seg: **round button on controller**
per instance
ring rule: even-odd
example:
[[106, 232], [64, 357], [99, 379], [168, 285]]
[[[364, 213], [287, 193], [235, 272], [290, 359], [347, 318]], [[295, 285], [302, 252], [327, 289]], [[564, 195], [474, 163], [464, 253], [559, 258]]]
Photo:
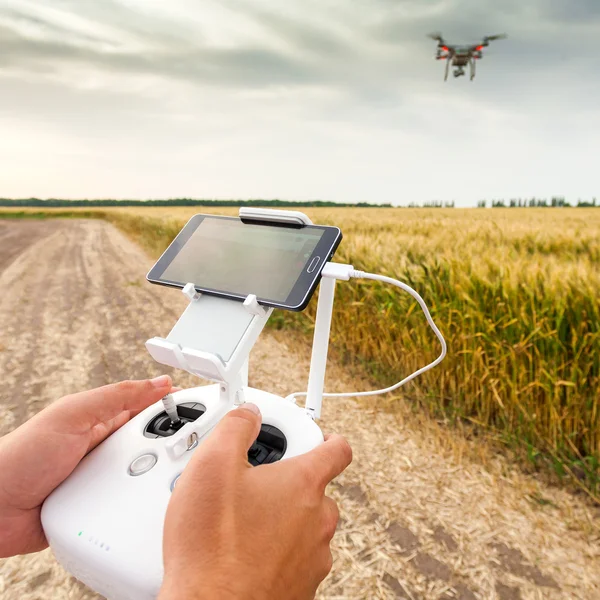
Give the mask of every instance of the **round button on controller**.
[[157, 461], [156, 455], [152, 454], [145, 454], [133, 460], [129, 467], [129, 474], [132, 476], [138, 476], [144, 474], [154, 467]]

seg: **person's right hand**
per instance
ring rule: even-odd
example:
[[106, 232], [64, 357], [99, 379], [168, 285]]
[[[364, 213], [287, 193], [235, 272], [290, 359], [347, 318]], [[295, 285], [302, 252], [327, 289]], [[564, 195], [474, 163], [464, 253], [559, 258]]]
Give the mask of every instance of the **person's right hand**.
[[247, 452], [260, 431], [261, 418], [256, 405], [248, 404], [228, 413], [198, 449], [178, 481], [167, 510], [163, 541], [165, 575], [159, 600], [235, 600], [306, 600], [314, 598], [318, 586], [332, 568], [332, 557], [329, 546], [335, 531], [339, 515], [336, 503], [325, 495], [325, 486], [351, 463], [353, 453], [345, 439], [337, 435], [328, 436], [324, 443], [306, 454], [275, 463], [253, 467], [247, 462]]

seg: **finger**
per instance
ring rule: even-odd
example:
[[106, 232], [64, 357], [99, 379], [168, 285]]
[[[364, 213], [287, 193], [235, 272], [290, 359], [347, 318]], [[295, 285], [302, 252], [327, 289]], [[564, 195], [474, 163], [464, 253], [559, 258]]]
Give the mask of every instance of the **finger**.
[[90, 437], [87, 450], [88, 452], [95, 448], [99, 444], [111, 435], [131, 419], [128, 412], [125, 411], [120, 413], [116, 417], [105, 422], [100, 423], [90, 429]]
[[350, 464], [352, 460], [352, 450], [346, 439], [337, 434], [332, 434], [327, 436], [324, 442], [309, 452], [296, 458], [290, 460], [296, 460], [303, 463], [313, 474], [320, 486], [324, 489], [333, 479], [344, 471]]
[[247, 462], [247, 451], [259, 435], [262, 419], [259, 408], [251, 403], [245, 403], [240, 407], [227, 413], [208, 437], [201, 450], [198, 454], [203, 454], [218, 449], [226, 451], [228, 455], [240, 458]]
[[68, 396], [52, 406], [52, 412], [59, 411], [63, 413], [63, 425], [71, 425], [73, 431], [87, 430], [99, 423], [104, 423], [113, 419], [125, 410], [132, 417], [159, 400], [172, 389], [172, 380], [167, 374], [150, 380], [138, 380], [124, 381]]

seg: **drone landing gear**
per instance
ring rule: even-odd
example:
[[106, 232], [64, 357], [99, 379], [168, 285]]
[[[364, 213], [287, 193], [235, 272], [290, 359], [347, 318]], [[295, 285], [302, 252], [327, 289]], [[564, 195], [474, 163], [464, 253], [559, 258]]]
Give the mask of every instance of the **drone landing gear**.
[[448, 58], [446, 61], [446, 65], [445, 72], [444, 81], [447, 81], [448, 76], [449, 72], [450, 63], [450, 59]]
[[470, 79], [472, 82], [475, 77], [476, 71], [476, 61], [473, 57], [470, 61]]

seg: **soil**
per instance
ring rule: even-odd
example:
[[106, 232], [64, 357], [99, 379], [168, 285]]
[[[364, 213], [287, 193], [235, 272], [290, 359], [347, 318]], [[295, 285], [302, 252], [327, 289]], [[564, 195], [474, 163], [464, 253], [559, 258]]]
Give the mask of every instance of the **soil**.
[[[341, 519], [333, 542], [334, 568], [319, 590], [319, 599], [397, 598], [435, 600], [600, 599], [600, 525], [597, 511], [584, 499], [515, 470], [500, 456], [477, 456], [478, 448], [411, 410], [408, 400], [398, 395], [391, 411], [389, 397], [361, 403], [352, 399], [325, 400], [322, 429], [344, 434], [353, 446], [354, 462], [328, 489], [339, 504]], [[5, 434], [62, 395], [125, 379], [151, 377], [167, 371], [182, 388], [198, 385], [198, 381], [186, 373], [163, 368], [149, 357], [143, 343], [154, 335], [166, 336], [188, 301], [179, 292], [144, 282], [152, 260], [108, 223], [90, 220], [29, 221], [0, 221], [0, 367], [4, 383], [0, 392], [0, 435]], [[79, 600], [99, 597], [65, 572], [49, 552], [0, 560], [0, 596], [6, 600], [62, 599]], [[250, 385], [282, 395], [305, 389], [310, 356], [306, 341], [286, 332], [264, 331], [251, 357]], [[327, 389], [331, 391], [366, 389], [370, 384], [333, 361], [328, 370]]]

